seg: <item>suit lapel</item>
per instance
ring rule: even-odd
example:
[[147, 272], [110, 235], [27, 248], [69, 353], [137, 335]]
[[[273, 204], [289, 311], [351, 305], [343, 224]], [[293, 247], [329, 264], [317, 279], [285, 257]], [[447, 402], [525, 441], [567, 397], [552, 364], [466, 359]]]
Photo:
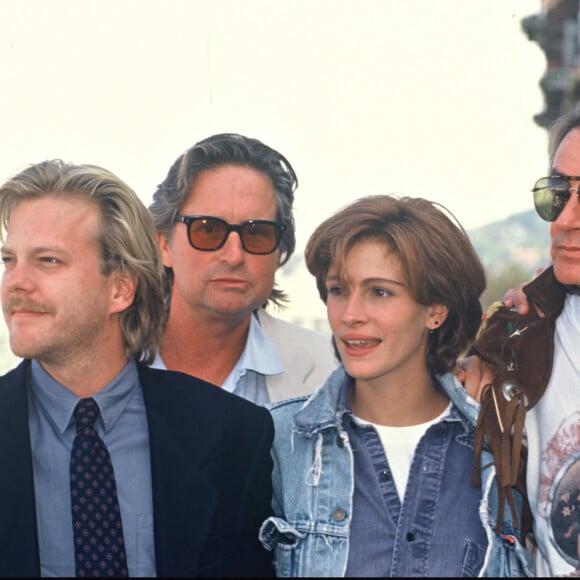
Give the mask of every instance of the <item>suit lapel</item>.
[[195, 386], [188, 381], [185, 385], [177, 382], [173, 373], [149, 369], [140, 368], [140, 377], [148, 418], [151, 458], [157, 572], [159, 576], [193, 576], [198, 567], [202, 550], [211, 525], [217, 499], [216, 493], [202, 470], [203, 462], [213, 447], [196, 422]]
[[40, 568], [38, 548], [32, 457], [28, 421], [28, 408], [26, 386], [26, 374], [28, 370], [28, 361], [24, 361], [16, 369], [1, 378], [0, 399], [0, 484], [0, 569], [3, 576], [23, 576], [36, 577], [40, 576]]

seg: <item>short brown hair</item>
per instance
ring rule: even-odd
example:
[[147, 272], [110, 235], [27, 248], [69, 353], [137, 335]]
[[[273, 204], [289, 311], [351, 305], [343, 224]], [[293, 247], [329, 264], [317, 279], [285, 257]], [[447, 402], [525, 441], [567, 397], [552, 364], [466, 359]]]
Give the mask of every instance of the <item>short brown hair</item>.
[[345, 207], [319, 225], [308, 241], [305, 252], [307, 268], [315, 276], [320, 297], [325, 304], [327, 299], [326, 278], [331, 265], [341, 275], [346, 257], [350, 250], [361, 241], [371, 239], [385, 242], [400, 257], [411, 295], [421, 305], [444, 304], [449, 310], [447, 318], [442, 326], [430, 336], [427, 355], [427, 365], [431, 373], [440, 374], [452, 370], [457, 358], [474, 338], [481, 320], [482, 310], [479, 299], [486, 286], [484, 268], [464, 229], [450, 219], [438, 204], [422, 198], [398, 197], [387, 195], [377, 195], [362, 198]]

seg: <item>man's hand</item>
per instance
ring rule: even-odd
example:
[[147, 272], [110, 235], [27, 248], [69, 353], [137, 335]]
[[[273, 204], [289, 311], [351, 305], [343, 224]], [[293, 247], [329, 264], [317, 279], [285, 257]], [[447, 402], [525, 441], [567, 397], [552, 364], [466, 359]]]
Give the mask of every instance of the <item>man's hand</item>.
[[523, 288], [527, 283], [528, 282], [521, 283], [513, 288], [507, 290], [503, 297], [503, 305], [509, 308], [516, 308], [519, 314], [527, 314], [529, 310], [529, 305], [526, 294], [523, 292]]
[[455, 368], [454, 373], [458, 379], [463, 385], [468, 395], [480, 403], [482, 393], [485, 387], [493, 382], [493, 374], [490, 366], [475, 355], [458, 360]]
[[[529, 305], [527, 297], [522, 288], [528, 283], [527, 283], [522, 283], [506, 291], [503, 298], [503, 304], [509, 308], [516, 308], [518, 313], [523, 315], [529, 313]], [[544, 271], [547, 267], [537, 268], [534, 273], [533, 280]], [[536, 306], [534, 307], [541, 318], [545, 318], [545, 314]]]

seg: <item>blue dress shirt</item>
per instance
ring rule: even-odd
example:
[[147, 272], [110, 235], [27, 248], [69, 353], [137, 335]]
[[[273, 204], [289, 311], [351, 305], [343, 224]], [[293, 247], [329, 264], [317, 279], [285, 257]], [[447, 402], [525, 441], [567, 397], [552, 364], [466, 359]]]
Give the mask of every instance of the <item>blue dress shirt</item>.
[[[256, 314], [252, 314], [246, 344], [241, 356], [221, 387], [225, 390], [248, 400], [260, 406], [265, 406], [270, 402], [266, 382], [266, 376], [279, 374], [284, 371], [280, 357], [273, 343], [267, 337], [261, 327]], [[159, 353], [150, 367], [161, 369], [167, 369]]]
[[[41, 575], [45, 577], [75, 577], [75, 570], [69, 476], [70, 453], [76, 430], [72, 414], [79, 398], [49, 375], [36, 360], [31, 364], [31, 388], [29, 394], [29, 419], [32, 447]], [[129, 575], [136, 577], [152, 577], [156, 575], [153, 523], [152, 489], [147, 416], [135, 361], [132, 359], [117, 377], [102, 390], [93, 396], [101, 412], [96, 424], [96, 430], [109, 449], [114, 469], [121, 512]]]

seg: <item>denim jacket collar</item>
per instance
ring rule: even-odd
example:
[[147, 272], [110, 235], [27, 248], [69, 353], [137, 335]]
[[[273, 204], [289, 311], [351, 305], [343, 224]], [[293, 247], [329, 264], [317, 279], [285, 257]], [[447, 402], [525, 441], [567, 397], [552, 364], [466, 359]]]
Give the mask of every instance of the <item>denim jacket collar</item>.
[[341, 424], [342, 412], [339, 408], [339, 404], [342, 388], [342, 386], [350, 380], [341, 364], [329, 377], [322, 387], [317, 390], [306, 402], [302, 408], [294, 417], [294, 424], [297, 432], [305, 434], [307, 436], [312, 436], [321, 430], [331, 427], [339, 428]]
[[[304, 404], [302, 408], [294, 417], [295, 430], [307, 436], [313, 436], [320, 431], [331, 427], [340, 428], [343, 414], [349, 410], [343, 401], [343, 389], [351, 379], [341, 364], [330, 376], [323, 386], [316, 391]], [[462, 385], [452, 373], [436, 376], [437, 380], [456, 407], [464, 414], [472, 425], [476, 425], [479, 406], [466, 392]], [[456, 409], [452, 409], [450, 420], [462, 420]]]

